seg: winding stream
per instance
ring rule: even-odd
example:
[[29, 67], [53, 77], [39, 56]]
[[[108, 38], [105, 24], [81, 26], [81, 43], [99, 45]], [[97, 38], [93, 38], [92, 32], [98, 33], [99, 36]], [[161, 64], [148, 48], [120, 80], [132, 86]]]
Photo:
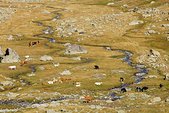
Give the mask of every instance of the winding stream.
[[[124, 54], [124, 56], [121, 60], [125, 62], [130, 66], [137, 70], [137, 72], [133, 74], [133, 76], [135, 79], [135, 81], [133, 83], [129, 84], [123, 84], [117, 87], [110, 89], [112, 90], [117, 89], [121, 90], [122, 88], [126, 88], [130, 86], [131, 85], [140, 83], [148, 73], [148, 70], [144, 64], [133, 63], [132, 59], [133, 53], [127, 50], [115, 49], [111, 49], [111, 51], [116, 51]], [[61, 97], [59, 98], [53, 99], [49, 99], [44, 101], [38, 102], [34, 102], [36, 103], [26, 101], [16, 100], [0, 100], [0, 105], [10, 105], [22, 107], [29, 107], [33, 105], [34, 104], [40, 104], [52, 102], [62, 100], [67, 100], [71, 98]], [[46, 35], [51, 35], [53, 30], [54, 29], [50, 26], [47, 26], [42, 23], [44, 22], [40, 22], [36, 21], [35, 23], [37, 23], [39, 25], [45, 27], [43, 28], [47, 28], [46, 31], [46, 34], [45, 33], [45, 32], [41, 33], [43, 34], [35, 35], [36, 38], [36, 36], [47, 39], [49, 38], [42, 35]], [[101, 47], [105, 48], [107, 46], [95, 45], [90, 45], [88, 46]], [[117, 95], [112, 94], [111, 95], [113, 98]], [[56, 42], [56, 44], [58, 43], [60, 42]], [[87, 46], [87, 45], [83, 44], [86, 46]], [[111, 48], [110, 46], [109, 48]]]

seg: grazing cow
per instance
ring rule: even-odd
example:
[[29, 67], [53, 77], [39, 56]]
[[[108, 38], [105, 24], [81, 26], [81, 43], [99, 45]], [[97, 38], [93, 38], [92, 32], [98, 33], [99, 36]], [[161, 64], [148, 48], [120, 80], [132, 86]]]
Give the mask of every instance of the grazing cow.
[[143, 92], [149, 89], [147, 88], [149, 87], [143, 86], [145, 87], [140, 88], [142, 87], [136, 87], [136, 91], [139, 92]]
[[72, 80], [71, 78], [65, 78], [59, 77], [59, 80], [61, 83], [66, 82]]
[[160, 83], [159, 88], [162, 88], [164, 86], [161, 84]]
[[100, 69], [98, 65], [94, 65], [94, 69]]
[[88, 95], [89, 96], [84, 96], [84, 99], [86, 99], [82, 102], [87, 103], [92, 102], [92, 97]]
[[29, 47], [39, 44], [41, 43], [38, 41], [36, 41], [32, 42], [32, 40], [29, 44]]
[[142, 92], [142, 88], [140, 87], [136, 87], [136, 91], [138, 92]]
[[102, 85], [102, 82], [95, 82], [95, 85], [99, 86]]
[[121, 91], [122, 93], [127, 92], [126, 88], [121, 88]]
[[9, 55], [9, 49], [7, 48], [5, 52], [5, 56]]
[[75, 86], [78, 87], [82, 86], [81, 85], [81, 82], [76, 82]]
[[21, 61], [20, 64], [20, 66], [22, 66], [28, 63], [28, 62], [24, 60], [25, 61]]
[[143, 88], [142, 86], [142, 92], [148, 90], [148, 87], [144, 86]]
[[124, 80], [124, 78], [122, 77], [120, 77], [120, 82], [123, 82]]
[[9, 66], [8, 68], [11, 70], [16, 70], [16, 66]]

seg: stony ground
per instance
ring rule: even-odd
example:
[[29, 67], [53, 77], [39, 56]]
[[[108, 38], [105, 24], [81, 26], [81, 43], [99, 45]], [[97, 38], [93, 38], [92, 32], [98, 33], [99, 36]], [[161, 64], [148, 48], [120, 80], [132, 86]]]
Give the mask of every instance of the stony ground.
[[[168, 93], [169, 85], [169, 31], [169, 4], [168, 0], [87, 0], [1, 0], [0, 3], [0, 56], [1, 60], [0, 67], [0, 112], [49, 113], [67, 112], [90, 113], [137, 113], [154, 113], [158, 112], [163, 113], [168, 113], [169, 99]], [[90, 103], [85, 103], [87, 97], [91, 99]], [[144, 91], [138, 90], [144, 87]]]

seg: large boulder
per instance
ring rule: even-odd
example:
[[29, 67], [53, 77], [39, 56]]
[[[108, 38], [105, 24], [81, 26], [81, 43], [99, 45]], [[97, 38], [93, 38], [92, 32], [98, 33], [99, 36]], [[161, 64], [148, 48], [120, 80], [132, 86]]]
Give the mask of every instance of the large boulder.
[[20, 57], [19, 56], [16, 52], [17, 51], [10, 49], [12, 48], [7, 48], [4, 56], [2, 56], [1, 64], [2, 63], [12, 63], [19, 62], [20, 61]]
[[67, 44], [66, 46], [67, 48], [65, 52], [65, 54], [78, 54], [87, 53], [87, 50], [83, 47], [79, 45], [73, 44]]

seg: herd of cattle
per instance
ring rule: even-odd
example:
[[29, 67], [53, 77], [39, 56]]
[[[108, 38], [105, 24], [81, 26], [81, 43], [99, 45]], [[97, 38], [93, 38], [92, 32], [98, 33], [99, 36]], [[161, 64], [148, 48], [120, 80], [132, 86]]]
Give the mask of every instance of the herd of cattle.
[[[146, 86], [142, 87], [136, 87], [135, 90], [137, 92], [143, 92], [148, 90], [149, 88]], [[40, 44], [40, 41], [33, 41], [29, 42], [29, 47], [30, 47]], [[70, 78], [66, 78], [60, 77], [59, 81], [62, 83], [65, 82], [73, 80]], [[29, 56], [25, 56], [25, 60], [24, 60], [20, 62], [20, 66], [23, 66], [28, 63], [27, 58], [29, 58]], [[85, 96], [84, 99], [85, 100], [84, 103], [88, 103], [92, 101], [92, 97], [90, 96]], [[127, 90], [125, 87], [121, 87], [120, 91], [122, 92], [120, 93], [124, 93], [128, 91]], [[73, 82], [73, 83], [76, 87], [80, 87], [81, 85], [81, 83], [79, 82]], [[123, 84], [124, 84], [124, 80], [126, 80], [122, 77], [120, 77], [119, 80], [120, 83]], [[16, 70], [16, 66], [9, 66], [8, 68], [11, 70]], [[102, 82], [95, 82], [95, 85], [98, 86], [102, 85]], [[98, 70], [99, 69], [101, 68], [97, 65], [94, 65], [94, 69]], [[49, 84], [52, 84], [56, 81], [48, 81]], [[160, 83], [159, 88], [161, 88], [164, 86], [161, 84]], [[6, 54], [8, 54], [8, 51], [6, 51]], [[34, 70], [33, 73], [35, 72]], [[166, 79], [165, 77], [164, 80]]]

